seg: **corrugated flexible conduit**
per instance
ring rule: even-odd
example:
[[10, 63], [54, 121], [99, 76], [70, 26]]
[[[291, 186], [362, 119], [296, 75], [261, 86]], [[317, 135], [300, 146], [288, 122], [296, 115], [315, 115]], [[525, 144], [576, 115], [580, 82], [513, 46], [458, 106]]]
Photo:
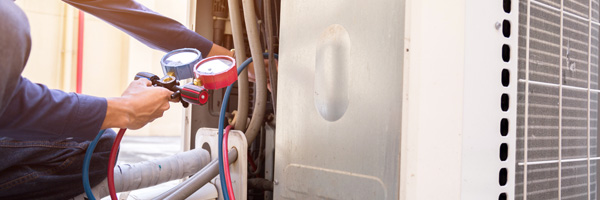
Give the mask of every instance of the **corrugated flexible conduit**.
[[[246, 55], [244, 44], [242, 20], [239, 10], [239, 0], [228, 0], [230, 18], [233, 37], [234, 46], [235, 48], [236, 66], [241, 66], [242, 62], [243, 62]], [[244, 69], [238, 77], [238, 102], [237, 117], [234, 129], [244, 132], [246, 131], [249, 102], [249, 86], [247, 69]]]
[[260, 43], [260, 37], [257, 25], [257, 19], [254, 7], [254, 0], [242, 0], [244, 15], [250, 48], [253, 60], [254, 60], [254, 68], [256, 79], [255, 85], [256, 87], [256, 99], [252, 116], [249, 126], [245, 133], [249, 145], [251, 144], [255, 138], [263, 122], [266, 107], [267, 97], [267, 80], [264, 61], [262, 53], [262, 47]]

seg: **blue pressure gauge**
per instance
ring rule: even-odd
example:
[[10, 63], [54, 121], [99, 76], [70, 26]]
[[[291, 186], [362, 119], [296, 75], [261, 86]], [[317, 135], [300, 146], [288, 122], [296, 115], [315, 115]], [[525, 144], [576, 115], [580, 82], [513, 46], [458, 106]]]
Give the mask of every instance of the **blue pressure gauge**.
[[184, 48], [180, 49], [174, 50], [166, 54], [161, 60], [161, 64], [164, 74], [167, 75], [176, 77], [177, 80], [181, 80], [195, 77], [194, 71], [194, 67], [202, 58], [201, 52], [196, 49], [190, 48]]

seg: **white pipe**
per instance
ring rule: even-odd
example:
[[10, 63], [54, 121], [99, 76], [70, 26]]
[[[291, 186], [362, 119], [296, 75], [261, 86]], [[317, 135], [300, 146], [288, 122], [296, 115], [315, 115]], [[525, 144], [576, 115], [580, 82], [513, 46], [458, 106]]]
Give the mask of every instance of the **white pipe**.
[[262, 53], [262, 47], [260, 41], [260, 32], [258, 31], [256, 14], [254, 7], [254, 0], [242, 0], [247, 33], [251, 52], [253, 60], [254, 68], [256, 79], [255, 86], [256, 84], [256, 98], [253, 115], [248, 129], [246, 135], [248, 143], [251, 144], [256, 136], [263, 122], [266, 107], [267, 89], [266, 85], [267, 81], [264, 60]]
[[[190, 151], [178, 153], [171, 156], [150, 161], [145, 161], [134, 164], [125, 164], [116, 166], [114, 171], [115, 183], [115, 188], [117, 192], [129, 191], [156, 185], [161, 183], [186, 177], [194, 174], [207, 165], [210, 161], [210, 155], [205, 149], [195, 149]], [[93, 188], [92, 191], [95, 197], [99, 199], [102, 197], [109, 195], [107, 180], [106, 178], [103, 182]], [[85, 199], [86, 195], [83, 193], [73, 199]]]
[[[173, 200], [185, 199], [198, 190], [218, 175], [219, 171], [219, 167], [218, 160], [214, 160], [208, 165], [200, 172], [189, 179], [184, 183], [177, 185], [178, 189], [173, 192], [170, 190], [172, 193], [165, 198], [164, 199], [168, 200], [172, 199]], [[238, 153], [235, 148], [228, 151], [229, 161], [230, 164], [234, 163], [237, 159]], [[163, 199], [164, 195], [165, 194], [161, 194], [161, 195], [153, 199]]]
[[[235, 51], [236, 62], [238, 67], [245, 61], [245, 57], [246, 55], [243, 34], [243, 29], [241, 16], [239, 10], [239, 0], [228, 0], [229, 9], [232, 32]], [[248, 70], [244, 69], [238, 77], [238, 103], [237, 116], [235, 125], [235, 129], [244, 132], [246, 131], [247, 123], [249, 96]]]
[[200, 176], [206, 176], [206, 174], [214, 168], [216, 167], [218, 171], [218, 165], [214, 165], [219, 162], [216, 158], [215, 160], [213, 160], [192, 177], [182, 182], [168, 190], [157, 196], [152, 199], [155, 200], [161, 200], [165, 199], [172, 194], [184, 186], [190, 184], [193, 180], [198, 179], [195, 177]]

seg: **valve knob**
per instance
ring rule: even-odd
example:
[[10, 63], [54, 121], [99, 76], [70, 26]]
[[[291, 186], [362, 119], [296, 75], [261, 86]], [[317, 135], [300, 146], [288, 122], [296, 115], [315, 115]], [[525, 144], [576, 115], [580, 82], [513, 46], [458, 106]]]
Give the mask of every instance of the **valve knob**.
[[204, 87], [191, 84], [185, 84], [181, 90], [181, 98], [185, 101], [194, 104], [205, 105], [208, 101], [208, 92]]

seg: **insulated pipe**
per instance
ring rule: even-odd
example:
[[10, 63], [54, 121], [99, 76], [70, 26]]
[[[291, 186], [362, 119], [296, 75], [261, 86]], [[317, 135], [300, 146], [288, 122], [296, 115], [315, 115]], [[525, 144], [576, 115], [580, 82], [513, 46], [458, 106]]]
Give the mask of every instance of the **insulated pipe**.
[[208, 165], [193, 176], [192, 177], [187, 179], [175, 186], [155, 197], [151, 199], [154, 200], [161, 200], [165, 199], [182, 187], [185, 185], [189, 184], [194, 176], [197, 176], [204, 173], [207, 169], [208, 168], [212, 167], [217, 160], [212, 160]]
[[213, 167], [214, 163], [218, 162], [216, 161], [218, 160], [213, 160], [207, 165], [191, 177], [187, 179], [175, 186], [157, 196], [151, 199], [154, 200], [162, 200], [167, 198], [167, 197], [175, 192], [185, 185], [189, 184], [193, 179], [192, 178], [201, 174], [204, 174], [207, 169]]
[[264, 59], [262, 53], [262, 47], [260, 41], [260, 37], [257, 25], [257, 20], [254, 5], [254, 0], [242, 0], [244, 15], [250, 48], [253, 60], [256, 79], [255, 86], [256, 84], [256, 99], [253, 113], [248, 130], [246, 130], [246, 136], [248, 144], [251, 144], [255, 138], [262, 124], [266, 108], [267, 88], [266, 86], [267, 80], [265, 69]]
[[[219, 171], [218, 159], [211, 162], [200, 172], [184, 182], [178, 185], [178, 189], [174, 192], [166, 197], [167, 198], [162, 198], [163, 194], [153, 199], [168, 199], [166, 200], [172, 199], [174, 200], [185, 199], [202, 187], [218, 175]], [[229, 158], [229, 162], [232, 163], [237, 160], [238, 153], [235, 148], [230, 150], [228, 154]], [[166, 193], [170, 191], [164, 192]]]
[[[228, 0], [229, 9], [233, 39], [235, 49], [236, 66], [241, 66], [245, 59], [246, 54], [244, 44], [243, 29], [241, 16], [239, 10], [239, 0]], [[244, 69], [241, 74], [238, 75], [238, 109], [236, 121], [234, 129], [244, 132], [246, 131], [249, 102], [249, 89], [248, 76], [247, 69]]]
[[[161, 200], [166, 198], [178, 190], [182, 187], [188, 184], [193, 180], [194, 180], [194, 177], [199, 176], [205, 176], [201, 174], [203, 174], [207, 173], [206, 171], [215, 165], [218, 161], [217, 159], [213, 160], [209, 163], [203, 168], [191, 177], [190, 178], [185, 180], [177, 185], [173, 187], [159, 195], [153, 198], [153, 200]], [[218, 169], [218, 164], [217, 166], [217, 171]]]
[[[145, 161], [134, 164], [123, 164], [115, 167], [115, 188], [117, 192], [128, 191], [147, 187], [159, 184], [160, 183], [183, 178], [191, 175], [204, 168], [210, 163], [210, 155], [205, 149], [195, 149], [194, 150], [178, 153], [171, 156], [150, 161]], [[109, 192], [107, 185], [107, 178], [103, 182], [91, 189], [95, 197], [100, 197], [108, 196]], [[73, 199], [83, 199], [86, 197], [85, 193]]]

